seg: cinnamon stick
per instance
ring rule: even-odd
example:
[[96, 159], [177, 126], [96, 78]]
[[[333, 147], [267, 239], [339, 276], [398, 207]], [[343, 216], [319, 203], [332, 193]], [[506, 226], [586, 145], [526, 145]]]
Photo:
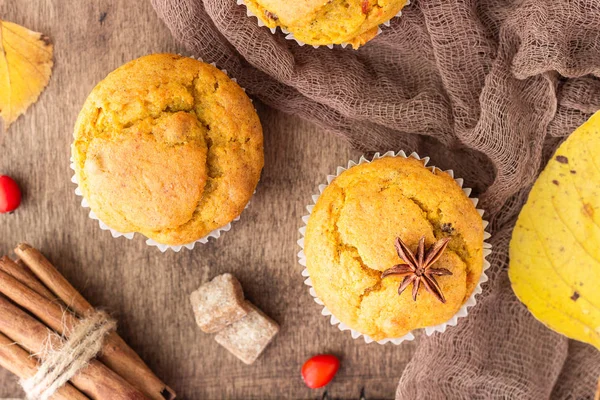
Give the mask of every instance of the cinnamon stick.
[[[43, 324], [9, 301], [4, 296], [0, 296], [0, 332], [13, 341], [18, 343], [31, 354], [41, 354], [47, 346], [61, 346], [61, 339]], [[102, 399], [119, 400], [148, 400], [145, 396], [110, 369], [94, 358], [71, 379], [71, 383], [82, 392], [92, 399], [98, 400]]]
[[57, 304], [39, 294], [3, 271], [0, 271], [0, 292], [15, 303], [31, 313], [47, 326], [56, 332], [61, 335], [69, 332], [73, 330], [78, 321], [75, 316]]
[[21, 243], [15, 248], [15, 252], [36, 277], [44, 285], [57, 297], [63, 300], [69, 309], [73, 310], [77, 314], [81, 316], [89, 312], [94, 310], [90, 303], [75, 289], [38, 250], [25, 243]]
[[[152, 400], [171, 400], [176, 398], [175, 392], [159, 379], [137, 354], [126, 343], [115, 331], [106, 337], [101, 359], [104, 363]], [[72, 310], [79, 316], [83, 316], [95, 310], [90, 304], [38, 250], [25, 243], [20, 243], [14, 251], [25, 263], [37, 278]]]
[[[27, 379], [33, 377], [39, 367], [38, 362], [25, 350], [4, 335], [0, 333], [0, 365], [22, 379]], [[89, 400], [89, 398], [83, 394], [69, 383], [67, 383], [56, 391], [51, 398], [53, 400]]]
[[36, 277], [25, 264], [21, 266], [6, 256], [3, 256], [0, 260], [0, 271], [4, 271], [19, 281], [37, 292], [43, 296], [51, 300], [56, 298]]

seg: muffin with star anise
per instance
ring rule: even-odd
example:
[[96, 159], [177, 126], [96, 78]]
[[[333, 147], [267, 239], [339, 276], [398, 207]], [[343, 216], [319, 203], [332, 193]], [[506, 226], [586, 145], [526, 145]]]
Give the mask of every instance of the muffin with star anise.
[[451, 175], [438, 169], [425, 167], [423, 160], [411, 157], [388, 156], [354, 166], [338, 175], [322, 192], [311, 212], [306, 229], [304, 241], [304, 253], [307, 270], [316, 295], [333, 315], [348, 327], [375, 340], [399, 338], [416, 329], [440, 325], [451, 319], [472, 295], [480, 280], [484, 265], [484, 227], [481, 216], [471, 200]]

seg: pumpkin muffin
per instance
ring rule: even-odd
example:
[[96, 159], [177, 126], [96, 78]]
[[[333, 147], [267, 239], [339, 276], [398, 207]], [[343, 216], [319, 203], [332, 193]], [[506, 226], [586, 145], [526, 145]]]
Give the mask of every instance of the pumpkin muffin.
[[84, 104], [75, 126], [72, 153], [77, 181], [84, 197], [97, 217], [111, 228], [120, 232], [139, 232], [161, 244], [172, 245], [188, 244], [227, 224], [241, 214], [256, 188], [263, 165], [263, 140], [261, 124], [252, 104], [243, 89], [217, 68], [194, 59], [171, 54], [154, 54], [131, 61], [112, 72], [94, 88]]
[[[472, 202], [450, 175], [437, 169], [430, 171], [419, 159], [398, 157], [385, 157], [369, 163], [362, 163], [343, 172], [328, 185], [318, 199], [308, 220], [304, 243], [307, 267], [315, 293], [336, 318], [351, 328], [376, 340], [399, 338], [416, 329], [441, 324], [452, 318], [472, 294], [484, 269], [483, 246], [484, 232], [482, 220]], [[427, 264], [429, 253], [433, 258], [426, 268], [414, 273], [409, 264]], [[424, 260], [419, 260], [419, 241], [423, 241]]]
[[300, 0], [291, 2], [284, 0], [244, 0], [247, 7], [266, 25], [271, 28], [280, 27], [292, 33], [297, 40], [312, 45], [324, 45], [348, 43], [357, 48], [375, 37], [378, 31], [378, 26], [394, 17], [407, 4], [407, 0]]

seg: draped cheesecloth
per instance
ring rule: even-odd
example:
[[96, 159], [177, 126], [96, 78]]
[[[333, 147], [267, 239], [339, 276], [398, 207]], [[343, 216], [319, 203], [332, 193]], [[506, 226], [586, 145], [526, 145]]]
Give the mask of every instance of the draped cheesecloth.
[[562, 139], [600, 108], [600, 0], [415, 0], [380, 35], [359, 50], [303, 46], [258, 26], [255, 18], [247, 18], [245, 7], [237, 5], [235, 0], [152, 0], [154, 7], [175, 35], [192, 53], [227, 70], [249, 93], [272, 107], [301, 116], [334, 133], [345, 136], [355, 147], [364, 151], [407, 150], [430, 156], [437, 167], [451, 168], [477, 191], [490, 221], [494, 251], [491, 257], [490, 281], [468, 317], [442, 335], [422, 338], [413, 359], [402, 375], [397, 392], [397, 399], [442, 399], [449, 398], [580, 399], [591, 398], [600, 372], [600, 353], [591, 347], [565, 338], [539, 324], [513, 294], [507, 276], [509, 238], [515, 220], [538, 173]]

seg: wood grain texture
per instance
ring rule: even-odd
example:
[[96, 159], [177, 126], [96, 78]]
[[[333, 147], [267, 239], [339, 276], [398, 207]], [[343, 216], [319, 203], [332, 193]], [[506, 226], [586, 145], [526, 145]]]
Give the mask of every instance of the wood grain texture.
[[[9, 174], [21, 183], [24, 194], [23, 205], [13, 215], [0, 215], [0, 255], [10, 253], [18, 242], [25, 241], [40, 249], [94, 306], [102, 306], [119, 320], [119, 333], [159, 376], [176, 391], [181, 399], [237, 399], [320, 398], [324, 390], [310, 390], [303, 385], [299, 371], [305, 359], [317, 353], [330, 352], [342, 357], [342, 368], [328, 390], [334, 398], [357, 399], [363, 386], [369, 399], [392, 398], [399, 378], [415, 347], [411, 342], [400, 346], [367, 344], [333, 328], [307, 292], [296, 257], [298, 232], [305, 206], [325, 176], [358, 155], [344, 141], [298, 119], [256, 104], [264, 127], [266, 165], [256, 194], [239, 222], [219, 239], [190, 251], [162, 253], [146, 245], [140, 236], [131, 241], [124, 238], [114, 239], [89, 218], [73, 191], [69, 161], [73, 125], [80, 108], [93, 86], [113, 69], [134, 58], [154, 52], [187, 52], [177, 45], [148, 2], [98, 0], [91, 2], [64, 0], [0, 0], [0, 17], [49, 35], [55, 45], [55, 65], [50, 84], [37, 103], [13, 125], [0, 144], [0, 174]], [[195, 324], [188, 297], [193, 290], [214, 276], [226, 272], [234, 273], [243, 285], [247, 297], [281, 325], [281, 332], [254, 365], [247, 366], [219, 346], [211, 335], [204, 334]], [[22, 394], [13, 375], [0, 369], [0, 397], [17, 397]]]

